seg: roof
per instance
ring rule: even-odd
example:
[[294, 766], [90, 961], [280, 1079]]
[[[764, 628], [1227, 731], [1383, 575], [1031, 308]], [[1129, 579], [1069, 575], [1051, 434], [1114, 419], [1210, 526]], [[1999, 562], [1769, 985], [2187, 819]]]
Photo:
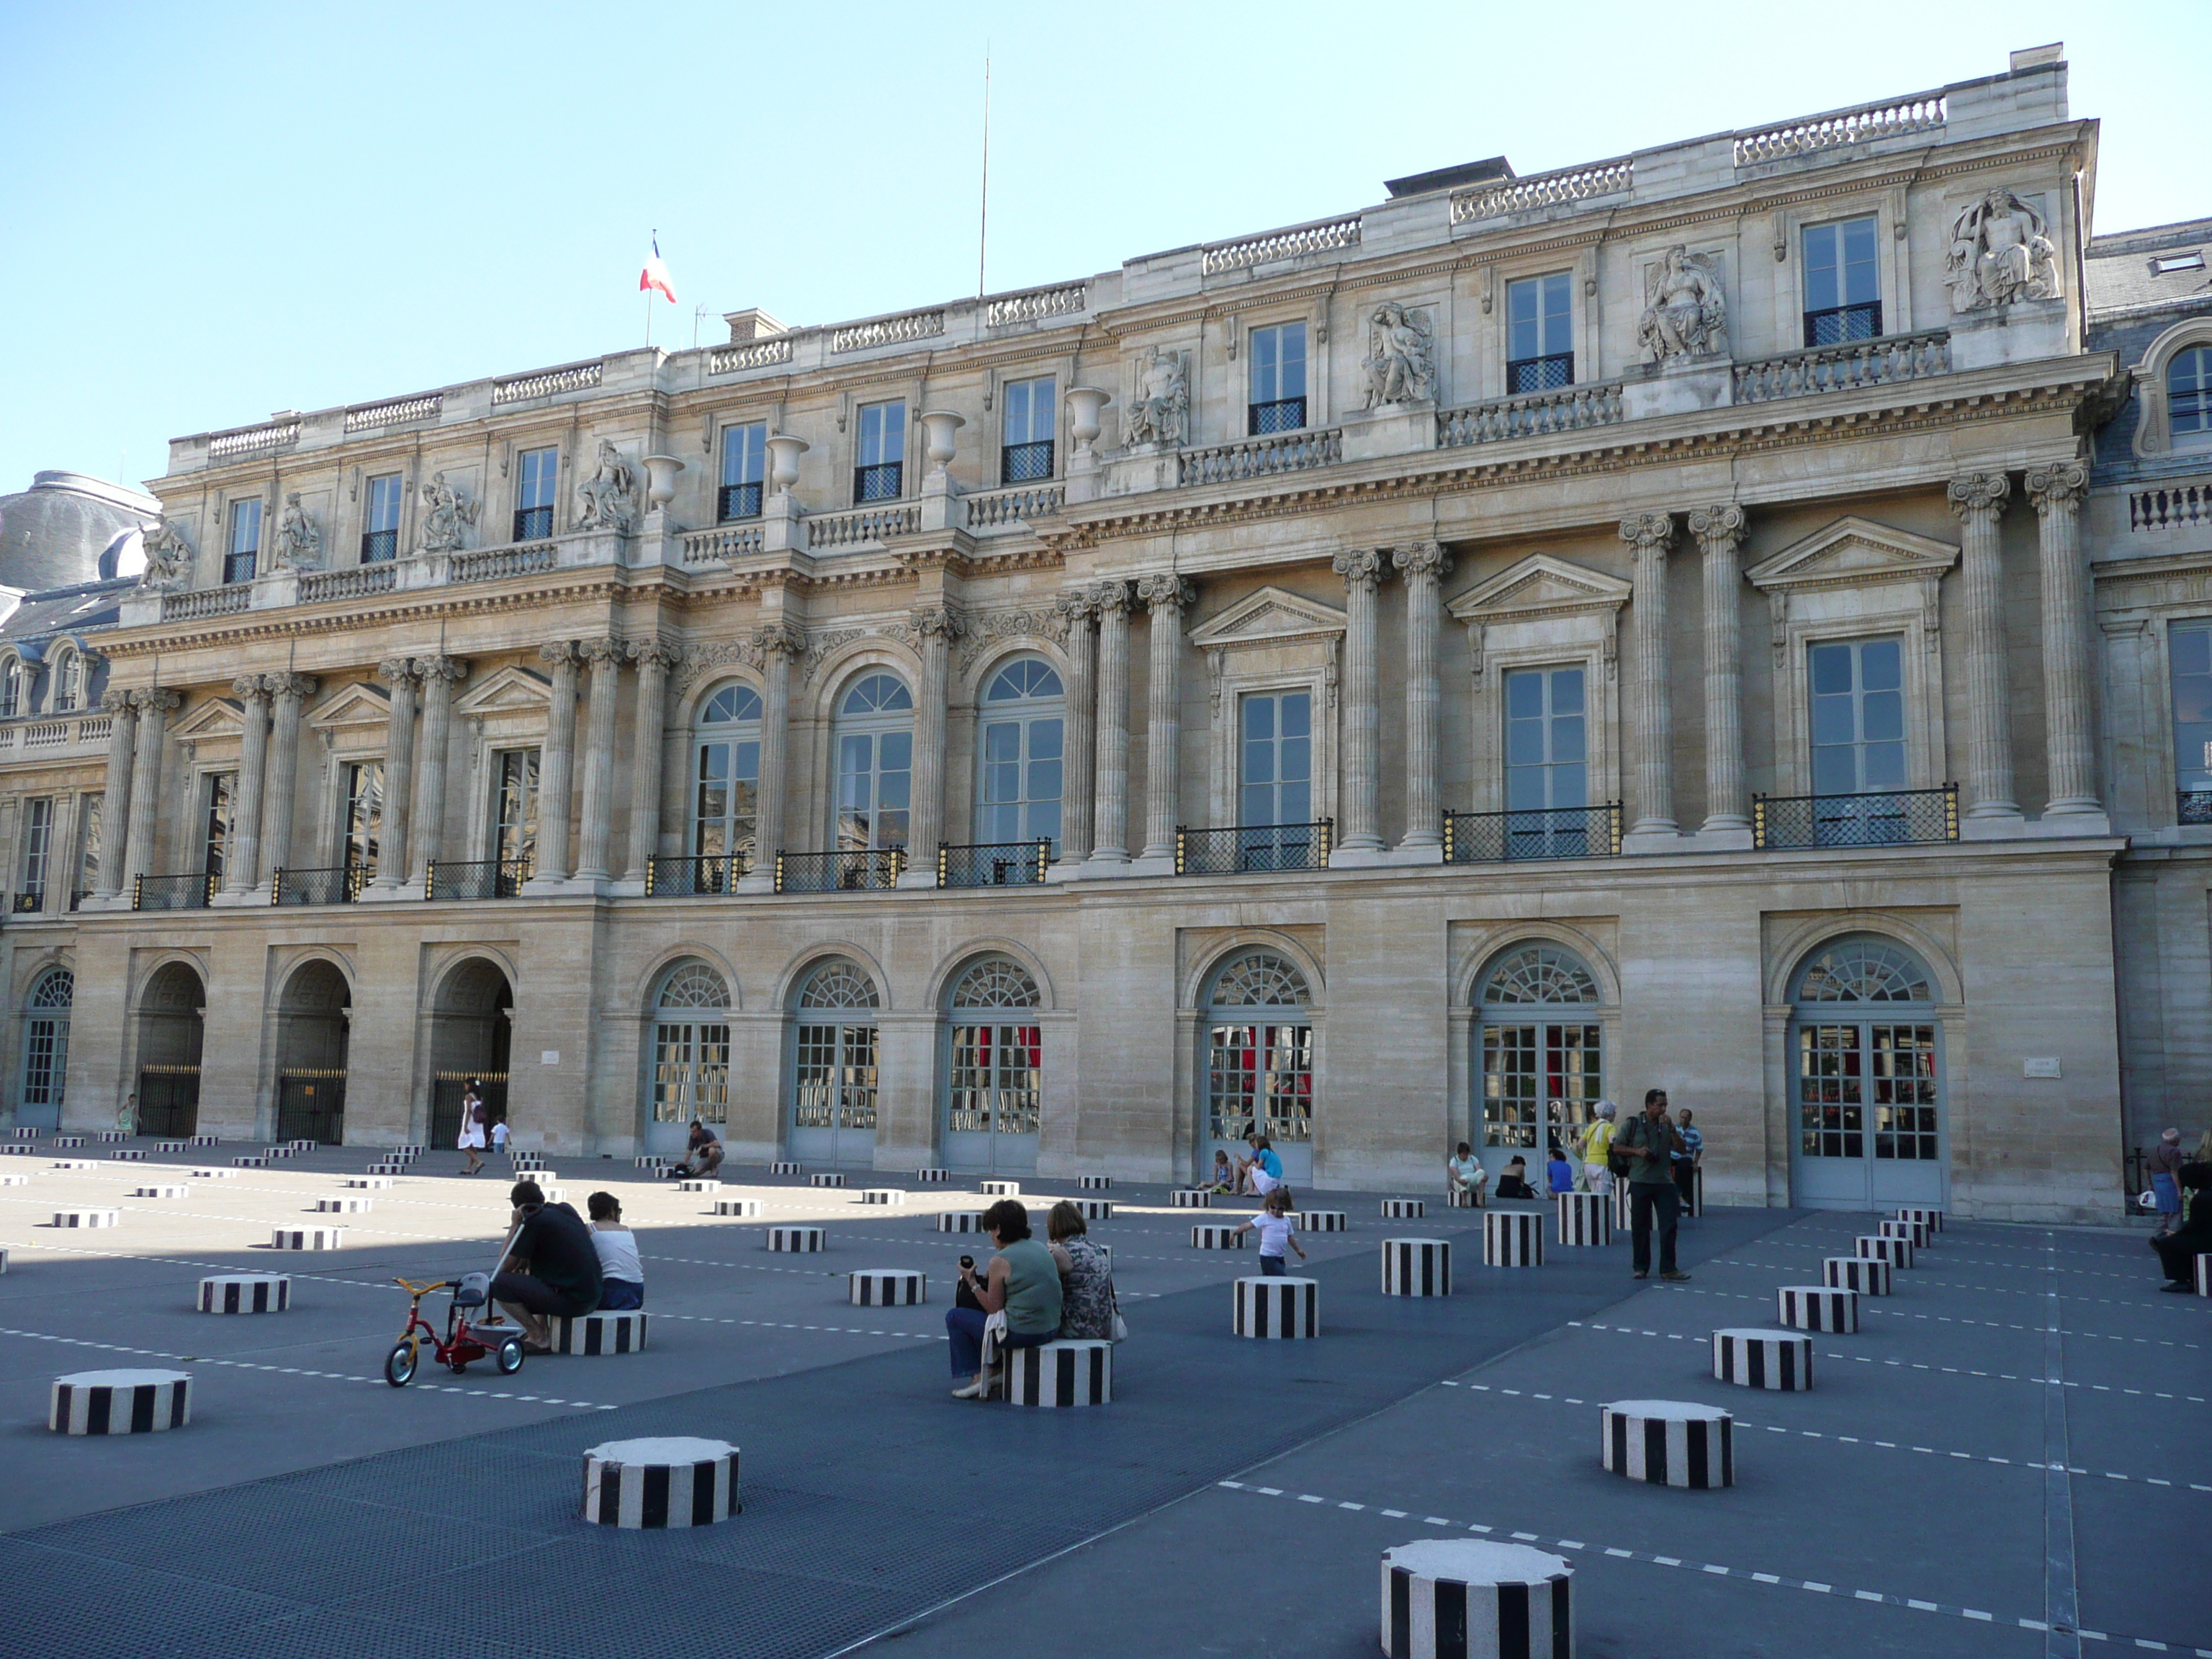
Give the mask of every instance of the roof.
[[2198, 219], [2093, 238], [2087, 251], [2085, 270], [2090, 310], [2100, 319], [2107, 319], [2119, 313], [2212, 303], [2212, 219]]

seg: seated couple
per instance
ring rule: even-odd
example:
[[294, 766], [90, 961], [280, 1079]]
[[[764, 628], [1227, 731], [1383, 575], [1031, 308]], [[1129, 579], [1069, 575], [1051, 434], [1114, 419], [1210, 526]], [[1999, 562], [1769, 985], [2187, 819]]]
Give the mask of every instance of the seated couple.
[[981, 1222], [996, 1250], [980, 1274], [970, 1258], [963, 1257], [955, 1305], [945, 1313], [952, 1375], [963, 1384], [952, 1391], [956, 1399], [988, 1399], [1002, 1382], [1001, 1368], [985, 1368], [982, 1357], [987, 1327], [1003, 1316], [1003, 1327], [994, 1337], [1000, 1350], [1037, 1347], [1060, 1338], [1115, 1340], [1117, 1310], [1106, 1255], [1087, 1237], [1087, 1225], [1075, 1204], [1060, 1200], [1048, 1213], [1049, 1246], [1033, 1239], [1028, 1211], [1018, 1199], [1000, 1199], [984, 1210]]
[[524, 1179], [511, 1188], [512, 1224], [516, 1231], [505, 1261], [490, 1282], [489, 1294], [523, 1330], [525, 1353], [550, 1353], [549, 1318], [574, 1318], [599, 1309], [626, 1310], [642, 1307], [642, 1272], [633, 1235], [621, 1223], [619, 1204], [610, 1193], [593, 1194], [587, 1204], [594, 1222], [589, 1229], [567, 1203], [547, 1204], [537, 1182]]

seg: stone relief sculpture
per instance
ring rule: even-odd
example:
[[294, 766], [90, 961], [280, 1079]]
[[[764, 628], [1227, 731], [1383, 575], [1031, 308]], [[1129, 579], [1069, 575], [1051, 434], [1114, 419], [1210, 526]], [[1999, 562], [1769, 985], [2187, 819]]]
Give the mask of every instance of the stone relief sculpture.
[[461, 550], [465, 529], [477, 521], [481, 506], [459, 488], [447, 483], [441, 471], [421, 489], [427, 508], [422, 529], [419, 550], [427, 553], [450, 552]]
[[190, 585], [194, 555], [191, 545], [179, 527], [165, 517], [143, 532], [143, 542], [146, 563], [138, 582], [141, 588], [164, 589]]
[[1675, 245], [1646, 272], [1646, 305], [1638, 324], [1639, 341], [1648, 363], [1662, 363], [1678, 357], [1725, 355], [1727, 349], [1726, 301], [1716, 261], [1708, 255], [1690, 253], [1683, 245]]
[[1386, 301], [1370, 314], [1369, 351], [1362, 364], [1367, 377], [1366, 407], [1370, 409], [1387, 404], [1433, 401], [1436, 386], [1433, 332], [1427, 318], [1395, 301]]
[[1135, 394], [1124, 411], [1123, 440], [1125, 445], [1158, 444], [1175, 447], [1188, 441], [1188, 395], [1182, 354], [1155, 346], [1136, 368]]
[[602, 439], [599, 445], [597, 466], [592, 475], [576, 486], [580, 507], [576, 527], [582, 529], [607, 529], [627, 532], [632, 522], [635, 483], [635, 470], [611, 441]]
[[2028, 300], [2055, 299], [2062, 293], [2055, 249], [2041, 215], [2008, 189], [1999, 186], [1961, 210], [1952, 224], [1946, 281], [1955, 313]]
[[299, 492], [289, 492], [274, 539], [272, 568], [313, 571], [321, 568], [321, 536], [301, 505]]

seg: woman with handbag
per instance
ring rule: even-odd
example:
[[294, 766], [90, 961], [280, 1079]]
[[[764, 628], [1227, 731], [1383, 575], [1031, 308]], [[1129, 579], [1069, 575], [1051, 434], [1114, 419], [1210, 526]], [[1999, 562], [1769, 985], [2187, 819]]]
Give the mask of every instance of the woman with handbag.
[[972, 1267], [963, 1268], [960, 1281], [974, 1294], [975, 1307], [955, 1306], [945, 1312], [952, 1375], [973, 1377], [953, 1393], [957, 1399], [988, 1399], [996, 1384], [996, 1376], [986, 1368], [983, 1357], [986, 1331], [1002, 1317], [1005, 1331], [996, 1335], [1000, 1348], [1037, 1347], [1058, 1337], [1062, 1315], [1062, 1291], [1058, 1265], [1049, 1250], [1033, 1238], [1026, 1209], [1018, 1199], [1000, 1199], [983, 1212], [982, 1226], [997, 1249], [980, 1279]]
[[1115, 1307], [1110, 1269], [1106, 1254], [1087, 1237], [1087, 1224], [1074, 1203], [1063, 1200], [1055, 1203], [1048, 1217], [1049, 1248], [1060, 1271], [1062, 1290], [1062, 1313], [1059, 1335], [1064, 1339], [1114, 1340]]

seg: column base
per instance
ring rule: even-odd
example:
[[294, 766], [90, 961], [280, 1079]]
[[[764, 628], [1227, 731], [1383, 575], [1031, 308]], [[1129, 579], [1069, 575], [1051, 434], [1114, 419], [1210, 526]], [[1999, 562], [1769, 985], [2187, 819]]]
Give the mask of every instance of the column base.
[[1749, 821], [1736, 819], [1711, 819], [1695, 833], [1681, 838], [1685, 846], [1705, 851], [1747, 851], [1754, 848], [1754, 830]]
[[923, 870], [909, 868], [902, 872], [896, 880], [896, 887], [900, 890], [935, 890], [939, 884], [933, 860], [929, 868]]
[[1109, 849], [1103, 852], [1096, 850], [1085, 860], [1079, 870], [1081, 878], [1086, 879], [1115, 878], [1132, 873], [1132, 865], [1127, 852], [1117, 849]]
[[523, 883], [520, 889], [520, 896], [535, 897], [562, 895], [572, 890], [570, 878], [565, 876], [533, 876]]
[[1388, 861], [1401, 866], [1440, 866], [1443, 861], [1443, 849], [1441, 837], [1431, 837], [1418, 841], [1409, 837], [1393, 849]]
[[130, 911], [131, 908], [131, 896], [127, 893], [111, 895], [97, 895], [88, 896], [79, 902], [77, 908], [79, 913], [97, 912]]
[[268, 890], [264, 888], [234, 890], [226, 889], [219, 890], [210, 896], [209, 905], [210, 908], [241, 908], [255, 905], [267, 906], [269, 902]]
[[1624, 854], [1635, 855], [1678, 852], [1683, 850], [1685, 839], [1676, 823], [1662, 822], [1656, 823], [1640, 824], [1623, 836], [1622, 850]]
[[604, 885], [609, 896], [622, 897], [645, 897], [646, 879], [642, 874], [634, 876], [626, 875], [619, 878], [611, 880]]
[[1995, 800], [1974, 803], [1962, 813], [1962, 821], [2021, 821], [2024, 816], [2016, 803], [2009, 800]]
[[740, 878], [734, 890], [737, 894], [772, 894], [776, 890], [773, 867], [764, 873], [749, 874]]
[[1125, 872], [1133, 876], [1172, 876], [1176, 873], [1175, 855], [1171, 850], [1163, 854], [1148, 851], [1129, 862]]
[[422, 896], [420, 884], [404, 885], [396, 884], [381, 886], [373, 882], [367, 885], [356, 895], [354, 902], [359, 903], [372, 903], [419, 900]]
[[1960, 837], [1963, 842], [1984, 842], [2020, 839], [2090, 837], [2111, 835], [2108, 816], [2100, 812], [2072, 814], [2031, 820], [2021, 817], [1965, 817], [1960, 822]]
[[1047, 867], [1045, 877], [1047, 884], [1084, 879], [1085, 860], [1064, 858]]
[[1333, 869], [1378, 867], [1395, 862], [1389, 849], [1379, 845], [1358, 846], [1340, 846], [1331, 849], [1327, 866]]

